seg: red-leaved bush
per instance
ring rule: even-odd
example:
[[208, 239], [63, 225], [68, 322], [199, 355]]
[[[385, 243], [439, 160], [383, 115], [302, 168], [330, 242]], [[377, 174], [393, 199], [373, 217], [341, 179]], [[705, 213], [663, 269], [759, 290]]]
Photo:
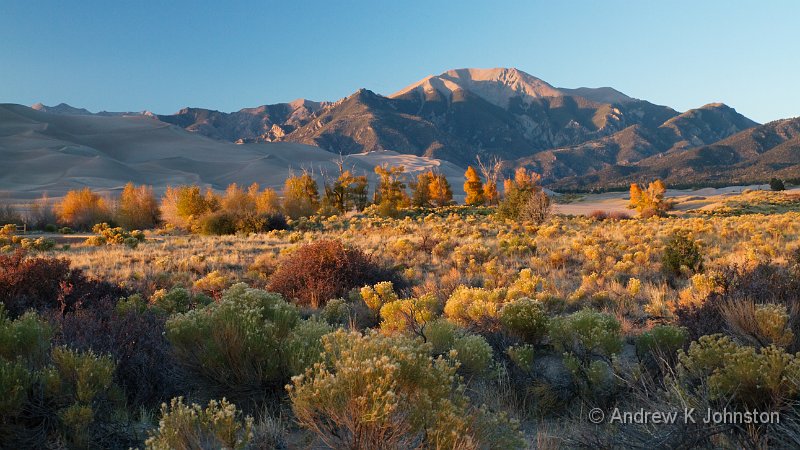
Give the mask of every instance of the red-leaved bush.
[[11, 254], [0, 255], [0, 302], [4, 305], [9, 317], [14, 318], [31, 309], [41, 312], [48, 310], [57, 310], [64, 314], [82, 306], [89, 306], [103, 298], [119, 299], [128, 293], [117, 285], [106, 282], [89, 279], [78, 269], [71, 269], [68, 261], [60, 258], [28, 257], [23, 249]]
[[601, 210], [593, 210], [589, 215], [589, 217], [599, 221], [608, 220], [626, 220], [631, 218], [629, 214], [619, 211], [614, 211], [610, 212]]
[[276, 270], [270, 277], [267, 289], [273, 292], [281, 293], [285, 298], [297, 300], [300, 304], [317, 308], [325, 305], [329, 299], [345, 296], [350, 289], [383, 281], [400, 282], [394, 272], [380, 266], [370, 257], [358, 249], [346, 247], [338, 240], [322, 240], [301, 247], [282, 258]]

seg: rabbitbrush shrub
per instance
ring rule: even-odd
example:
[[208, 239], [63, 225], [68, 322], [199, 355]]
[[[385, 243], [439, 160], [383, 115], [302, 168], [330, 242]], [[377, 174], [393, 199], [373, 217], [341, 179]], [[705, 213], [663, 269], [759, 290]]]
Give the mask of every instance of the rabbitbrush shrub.
[[446, 301], [444, 309], [444, 315], [450, 320], [463, 327], [493, 328], [496, 321], [499, 317], [499, 311], [501, 307], [502, 295], [499, 291], [480, 288], [475, 288], [464, 286], [459, 286]]
[[212, 389], [216, 389], [229, 396], [241, 394], [246, 395], [280, 386], [292, 375], [311, 363], [321, 350], [319, 338], [330, 330], [329, 326], [316, 322], [311, 323], [301, 320], [298, 309], [288, 303], [278, 294], [250, 288], [241, 282], [225, 291], [218, 302], [170, 317], [167, 322], [167, 337], [174, 347], [178, 360]]
[[384, 304], [380, 309], [381, 325], [381, 329], [387, 331], [402, 331], [417, 328], [431, 321], [436, 315], [439, 309], [439, 301], [434, 295], [430, 294], [415, 298], [396, 300]]
[[181, 397], [171, 399], [170, 405], [162, 404], [161, 411], [162, 416], [159, 422], [159, 426], [146, 441], [146, 448], [150, 450], [175, 450], [208, 449], [214, 448], [234, 450], [244, 450], [253, 438], [253, 418], [249, 416], [241, 418], [242, 414], [234, 405], [223, 398], [220, 402], [212, 399], [205, 409], [195, 403], [188, 405], [184, 403]]
[[507, 330], [516, 335], [526, 342], [535, 344], [547, 334], [548, 318], [540, 302], [529, 298], [522, 298], [506, 304], [500, 311], [500, 321]]
[[150, 305], [161, 310], [167, 314], [184, 313], [196, 307], [208, 305], [213, 302], [213, 299], [203, 294], [196, 294], [184, 288], [178, 287], [174, 287], [168, 291], [163, 288], [154, 292], [149, 301]]
[[63, 445], [73, 448], [109, 446], [112, 433], [95, 433], [112, 424], [121, 404], [118, 389], [113, 385], [114, 362], [111, 357], [98, 355], [92, 352], [81, 352], [58, 346], [51, 349], [51, 339], [54, 333], [50, 325], [31, 311], [16, 320], [10, 320], [0, 305], [0, 434], [4, 448], [36, 448]]
[[296, 376], [287, 387], [296, 419], [332, 448], [367, 449], [411, 448], [522, 448], [523, 442], [515, 424], [504, 417], [470, 407], [454, 364], [442, 358], [432, 359], [430, 346], [418, 340], [401, 336], [387, 336], [375, 333], [365, 335], [339, 330], [323, 338], [323, 360], [307, 370], [304, 375]]
[[688, 333], [684, 328], [671, 325], [657, 325], [650, 330], [642, 334], [636, 341], [636, 348], [640, 358], [650, 357], [656, 359], [664, 359], [671, 362], [673, 361], [677, 351], [683, 348], [688, 339]]
[[609, 357], [619, 352], [622, 347], [622, 339], [620, 323], [613, 316], [588, 309], [584, 309], [567, 316], [553, 318], [550, 322], [549, 331], [550, 338], [553, 344], [557, 349], [576, 356], [583, 360], [587, 360], [593, 355]]
[[460, 363], [460, 369], [467, 374], [474, 375], [480, 375], [485, 373], [489, 368], [493, 360], [493, 351], [491, 347], [484, 337], [476, 334], [464, 334], [455, 338], [452, 349], [456, 352], [455, 356]]
[[735, 407], [765, 411], [786, 406], [795, 401], [800, 393], [800, 357], [786, 352], [782, 349], [773, 345], [756, 350], [755, 348], [736, 344], [727, 336], [717, 334], [702, 337], [698, 340], [691, 343], [687, 351], [679, 351], [678, 357], [680, 364], [678, 372], [679, 377], [690, 386], [697, 386], [699, 381], [708, 386], [712, 399], [727, 403], [732, 403]]
[[552, 343], [557, 350], [564, 352], [564, 364], [573, 376], [573, 380], [582, 395], [596, 401], [607, 400], [617, 387], [611, 363], [613, 355], [618, 354], [622, 348], [621, 326], [614, 316], [585, 309], [566, 316], [553, 318], [550, 322], [549, 335]]

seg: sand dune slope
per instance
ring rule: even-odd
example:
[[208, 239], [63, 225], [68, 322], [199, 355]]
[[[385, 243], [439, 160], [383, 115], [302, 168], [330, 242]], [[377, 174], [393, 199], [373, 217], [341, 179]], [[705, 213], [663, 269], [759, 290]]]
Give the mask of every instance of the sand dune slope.
[[[14, 104], [0, 104], [0, 189], [19, 199], [35, 198], [45, 191], [52, 197], [60, 197], [68, 190], [86, 186], [102, 192], [116, 192], [127, 182], [153, 185], [158, 192], [168, 185], [195, 183], [221, 190], [230, 183], [248, 184], [255, 182], [278, 189], [290, 172], [311, 171], [321, 180], [324, 175], [334, 175], [339, 156], [314, 146], [292, 143], [236, 144], [209, 139], [147, 116], [113, 117], [53, 114]], [[374, 182], [373, 167], [379, 163], [403, 164], [412, 172], [436, 167], [449, 177], [458, 196], [463, 182], [463, 169], [447, 162], [386, 151], [346, 156], [345, 166], [359, 174], [368, 174]]]

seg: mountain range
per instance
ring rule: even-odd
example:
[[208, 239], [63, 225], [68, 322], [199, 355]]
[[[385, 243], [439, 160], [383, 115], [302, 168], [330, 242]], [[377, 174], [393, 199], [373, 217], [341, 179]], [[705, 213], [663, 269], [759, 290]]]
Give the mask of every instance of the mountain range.
[[[336, 155], [359, 154], [384, 151], [448, 161], [461, 167], [495, 157], [503, 160], [507, 169], [522, 165], [542, 173], [545, 184], [562, 189], [608, 188], [661, 176], [669, 183], [688, 185], [763, 182], [773, 176], [800, 178], [800, 163], [797, 134], [798, 118], [759, 125], [723, 103], [713, 103], [683, 112], [630, 97], [611, 87], [570, 89], [557, 87], [514, 68], [458, 69], [427, 77], [387, 96], [363, 89], [335, 102], [321, 102], [299, 99], [292, 102], [260, 106], [229, 113], [200, 108], [185, 108], [172, 115], [103, 112], [96, 115], [123, 117], [141, 116], [219, 141], [243, 144], [288, 142], [317, 147]], [[63, 104], [51, 108], [38, 104], [33, 108], [48, 114], [90, 117], [91, 112]]]

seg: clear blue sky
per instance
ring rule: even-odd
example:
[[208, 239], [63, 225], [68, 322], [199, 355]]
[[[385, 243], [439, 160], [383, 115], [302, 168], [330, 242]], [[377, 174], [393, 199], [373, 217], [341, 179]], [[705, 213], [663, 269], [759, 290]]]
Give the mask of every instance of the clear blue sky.
[[800, 115], [800, 2], [793, 0], [587, 1], [327, 1], [62, 1], [0, 0], [0, 102], [57, 104], [63, 102], [92, 110], [173, 112], [188, 105], [228, 111], [303, 97], [318, 100], [337, 100], [362, 87], [387, 95], [425, 76], [460, 67], [516, 67], [560, 87], [613, 86], [629, 95], [682, 110], [721, 100], [759, 122]]

